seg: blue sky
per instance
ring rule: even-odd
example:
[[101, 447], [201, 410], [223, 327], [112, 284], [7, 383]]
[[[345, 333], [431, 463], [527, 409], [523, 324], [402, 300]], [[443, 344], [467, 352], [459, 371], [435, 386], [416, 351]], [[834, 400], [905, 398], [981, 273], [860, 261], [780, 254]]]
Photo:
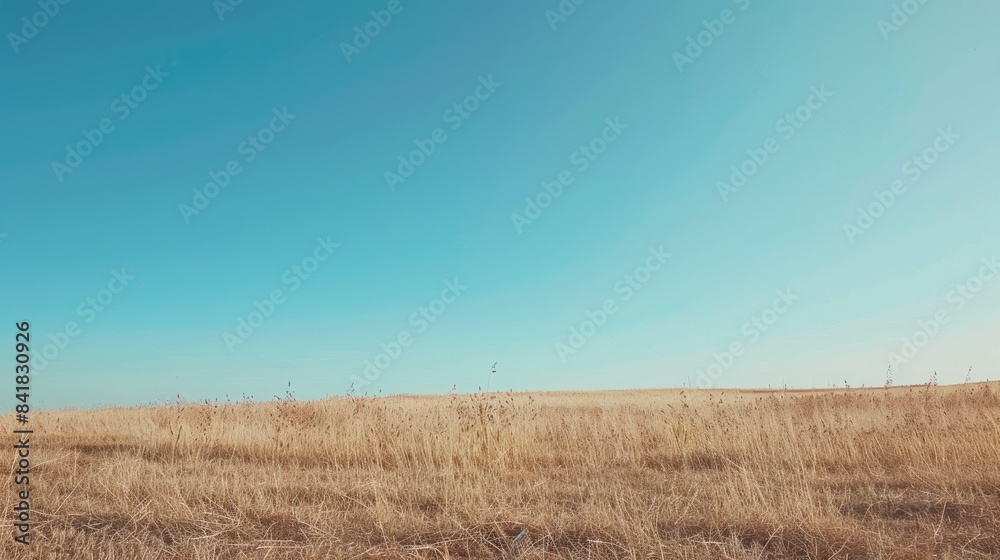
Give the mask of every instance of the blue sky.
[[[0, 257], [3, 318], [31, 322], [34, 347], [33, 403], [49, 407], [131, 404], [175, 398], [273, 397], [291, 387], [299, 399], [357, 392], [434, 393], [484, 388], [496, 361], [491, 389], [538, 390], [682, 386], [777, 386], [882, 385], [889, 362], [895, 362], [894, 383], [924, 383], [935, 369], [942, 383], [999, 376], [1000, 276], [987, 264], [998, 252], [996, 159], [1000, 110], [996, 107], [999, 4], [987, 0], [811, 3], [714, 0], [700, 3], [516, 2], [442, 6], [417, 1], [270, 4], [245, 1], [229, 10], [206, 0], [163, 5], [123, 2], [50, 4], [4, 3], [4, 118]], [[735, 166], [750, 171], [738, 188], [726, 187]], [[0, 355], [13, 364], [12, 343]]]

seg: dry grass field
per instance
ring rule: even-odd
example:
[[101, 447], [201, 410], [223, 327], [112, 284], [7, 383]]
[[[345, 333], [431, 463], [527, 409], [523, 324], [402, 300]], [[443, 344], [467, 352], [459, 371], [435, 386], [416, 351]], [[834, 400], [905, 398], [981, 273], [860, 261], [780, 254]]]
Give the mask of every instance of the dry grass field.
[[[967, 384], [962, 386], [813, 391], [639, 391], [330, 399], [322, 401], [179, 405], [34, 414], [32, 448], [33, 544], [28, 548], [3, 537], [0, 558], [130, 559], [346, 559], [557, 559], [740, 559], [785, 558], [1000, 559], [1000, 384]], [[8, 520], [15, 499], [9, 483], [2, 492]], [[14, 419], [7, 414], [2, 427], [10, 435]]]

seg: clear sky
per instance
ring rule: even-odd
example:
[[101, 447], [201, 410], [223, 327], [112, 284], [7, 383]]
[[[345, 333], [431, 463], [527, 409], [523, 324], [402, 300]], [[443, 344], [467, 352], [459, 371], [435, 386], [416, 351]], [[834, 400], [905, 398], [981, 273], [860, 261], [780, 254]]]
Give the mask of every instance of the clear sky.
[[538, 390], [682, 386], [881, 385], [892, 361], [895, 383], [954, 382], [1000, 377], [1000, 276], [989, 263], [1000, 251], [997, 176], [1000, 5], [993, 0], [847, 1], [570, 2], [265, 2], [5, 2], [3, 6], [2, 172], [0, 309], [9, 337], [0, 358], [13, 365], [15, 321], [31, 321], [33, 351], [32, 399], [36, 406], [59, 407], [252, 396], [264, 400], [291, 388], [299, 399], [342, 394], [354, 383], [360, 393], [438, 393], [484, 389], [497, 361], [491, 389]]

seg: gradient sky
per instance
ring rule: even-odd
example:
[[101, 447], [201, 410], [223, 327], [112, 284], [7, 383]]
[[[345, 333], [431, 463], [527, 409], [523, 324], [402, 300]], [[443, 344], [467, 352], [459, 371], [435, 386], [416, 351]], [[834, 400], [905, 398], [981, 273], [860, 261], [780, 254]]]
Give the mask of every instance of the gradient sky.
[[[126, 405], [165, 399], [270, 398], [290, 387], [300, 399], [344, 393], [382, 349], [402, 334], [410, 343], [361, 393], [438, 393], [485, 388], [493, 362], [499, 362], [490, 388], [524, 390], [667, 387], [691, 383], [736, 342], [744, 352], [712, 384], [716, 387], [882, 385], [892, 352], [943, 309], [949, 319], [894, 375], [894, 383], [961, 382], [972, 365], [974, 381], [1000, 375], [1000, 276], [979, 282], [981, 261], [1000, 253], [997, 179], [1000, 4], [992, 0], [900, 2], [893, 29], [891, 1], [586, 2], [558, 21], [559, 2], [274, 2], [246, 2], [218, 16], [219, 2], [201, 1], [68, 3], [35, 31], [21, 29], [42, 7], [30, 2], [3, 3], [2, 172], [0, 309], [10, 341], [0, 349], [0, 359], [13, 364], [14, 321], [31, 320], [35, 357], [32, 402], [43, 407]], [[447, 136], [406, 181], [390, 189], [384, 175], [439, 127]], [[180, 208], [233, 159], [241, 171], [199, 214], [184, 217]], [[770, 138], [777, 149], [740, 189], [722, 198], [718, 185]], [[565, 169], [574, 179], [531, 224], [518, 229], [513, 218]], [[907, 190], [863, 233], [850, 238], [844, 229], [898, 179]], [[225, 339], [275, 289], [284, 302], [231, 353]], [[576, 352], [561, 357], [556, 348], [609, 299], [615, 311]], [[115, 128], [68, 174], [53, 170], [103, 120]], [[606, 118], [628, 126], [584, 170], [573, 153], [604, 133]], [[340, 246], [293, 290], [287, 272], [313, 254], [319, 237]], [[626, 301], [622, 284], [659, 247], [672, 256]], [[799, 298], [758, 338], [743, 326], [767, 311], [784, 288]], [[347, 61], [344, 44], [390, 4], [399, 12]], [[465, 288], [431, 324], [412, 318], [456, 278]], [[272, 121], [275, 109], [295, 115], [261, 152], [242, 143]], [[914, 162], [948, 127], [956, 138], [916, 177]], [[135, 278], [98, 311], [89, 305], [114, 278], [123, 269]], [[679, 67], [677, 55], [722, 16], [709, 45]], [[456, 130], [452, 107], [478, 91], [483, 98]], [[811, 117], [789, 137], [779, 121], [797, 110]], [[144, 99], [127, 109], [119, 98], [145, 81]], [[812, 109], [799, 109], [822, 86], [833, 95]], [[978, 291], [971, 300], [948, 293], [966, 282]], [[56, 347], [71, 320], [80, 328], [61, 349]], [[487, 97], [480, 80], [499, 82]]]

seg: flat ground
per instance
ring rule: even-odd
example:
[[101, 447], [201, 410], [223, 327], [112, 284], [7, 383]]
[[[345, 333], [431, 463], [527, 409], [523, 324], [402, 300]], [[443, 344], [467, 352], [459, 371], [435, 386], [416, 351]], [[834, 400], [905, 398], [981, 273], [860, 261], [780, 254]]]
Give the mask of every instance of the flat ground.
[[[967, 559], [1000, 558], [1000, 383], [939, 387], [806, 391], [691, 391], [671, 390], [331, 399], [318, 402], [211, 404], [38, 413], [33, 416], [31, 491], [34, 523], [30, 548], [12, 542], [12, 534], [0, 540], [0, 557], [87, 559], [331, 558], [714, 559], [804, 558]], [[9, 482], [0, 490], [8, 519], [16, 500]], [[16, 426], [8, 414], [0, 427], [8, 434]]]

